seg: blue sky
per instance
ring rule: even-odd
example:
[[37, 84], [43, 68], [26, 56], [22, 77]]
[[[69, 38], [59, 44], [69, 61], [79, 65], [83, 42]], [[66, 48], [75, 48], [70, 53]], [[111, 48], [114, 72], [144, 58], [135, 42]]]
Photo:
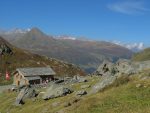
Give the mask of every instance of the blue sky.
[[147, 46], [150, 46], [150, 0], [0, 0], [0, 29], [22, 28], [27, 29], [25, 28], [38, 27], [43, 31], [48, 34], [55, 35], [66, 35], [86, 37], [91, 39], [98, 40], [114, 41], [114, 40], [123, 42], [127, 43], [142, 42]]

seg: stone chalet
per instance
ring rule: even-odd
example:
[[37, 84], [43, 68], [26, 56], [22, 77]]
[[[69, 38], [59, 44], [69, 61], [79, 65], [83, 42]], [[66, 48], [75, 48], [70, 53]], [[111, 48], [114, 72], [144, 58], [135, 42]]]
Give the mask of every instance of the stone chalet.
[[15, 72], [14, 73], [14, 82], [13, 84], [17, 86], [25, 85], [34, 84], [40, 84], [45, 81], [50, 81], [54, 79], [54, 75], [57, 74], [49, 67], [36, 67], [32, 68], [17, 68]]

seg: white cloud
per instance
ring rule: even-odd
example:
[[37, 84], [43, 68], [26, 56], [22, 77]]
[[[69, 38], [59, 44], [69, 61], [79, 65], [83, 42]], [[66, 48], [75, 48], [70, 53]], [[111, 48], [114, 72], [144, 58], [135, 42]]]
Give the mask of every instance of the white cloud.
[[108, 6], [106, 7], [113, 11], [125, 14], [142, 14], [148, 11], [150, 11], [147, 7], [146, 9], [145, 3], [141, 1], [129, 0], [131, 1], [127, 0], [129, 1], [125, 0], [127, 1], [118, 2], [106, 5]]
[[129, 44], [123, 43], [119, 41], [113, 41], [113, 43], [127, 48], [133, 51], [139, 51], [144, 49], [145, 47], [144, 48], [144, 43], [143, 42], [137, 43], [131, 43]]

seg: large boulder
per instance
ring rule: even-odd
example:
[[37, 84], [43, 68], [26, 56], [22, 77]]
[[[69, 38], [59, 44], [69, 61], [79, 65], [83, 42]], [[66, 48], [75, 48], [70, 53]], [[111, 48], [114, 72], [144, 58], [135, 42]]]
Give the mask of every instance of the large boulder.
[[113, 83], [114, 83], [117, 78], [116, 76], [111, 76], [107, 75], [109, 76], [104, 76], [101, 81], [94, 85], [90, 91], [89, 94], [94, 94], [98, 92], [103, 90], [105, 88], [109, 86]]
[[105, 60], [98, 68], [94, 74], [95, 75], [101, 76], [113, 74], [113, 75], [117, 73], [118, 72], [117, 68], [116, 68], [114, 63], [110, 62]]
[[118, 73], [123, 74], [130, 75], [136, 73], [137, 73], [137, 72], [134, 66], [133, 66], [131, 61], [126, 59], [120, 59], [116, 62], [115, 67], [117, 68], [118, 72]]
[[42, 98], [45, 100], [46, 100], [58, 97], [64, 96], [73, 92], [72, 90], [64, 86], [59, 85], [55, 84], [52, 85], [48, 88], [46, 92], [43, 96]]
[[21, 90], [20, 88], [20, 91], [16, 99], [15, 104], [15, 105], [19, 105], [24, 104], [26, 99], [28, 98], [32, 98], [37, 96], [37, 93], [34, 88], [33, 88], [29, 86], [25, 86], [24, 88], [23, 86]]

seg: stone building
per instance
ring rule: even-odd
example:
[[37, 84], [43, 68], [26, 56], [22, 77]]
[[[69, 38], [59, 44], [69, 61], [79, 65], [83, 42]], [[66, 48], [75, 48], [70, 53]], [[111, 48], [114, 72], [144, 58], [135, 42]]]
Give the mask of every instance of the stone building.
[[13, 84], [17, 86], [32, 84], [40, 84], [45, 81], [50, 81], [54, 79], [54, 75], [57, 74], [49, 67], [36, 67], [32, 68], [17, 68], [14, 74], [14, 82]]

